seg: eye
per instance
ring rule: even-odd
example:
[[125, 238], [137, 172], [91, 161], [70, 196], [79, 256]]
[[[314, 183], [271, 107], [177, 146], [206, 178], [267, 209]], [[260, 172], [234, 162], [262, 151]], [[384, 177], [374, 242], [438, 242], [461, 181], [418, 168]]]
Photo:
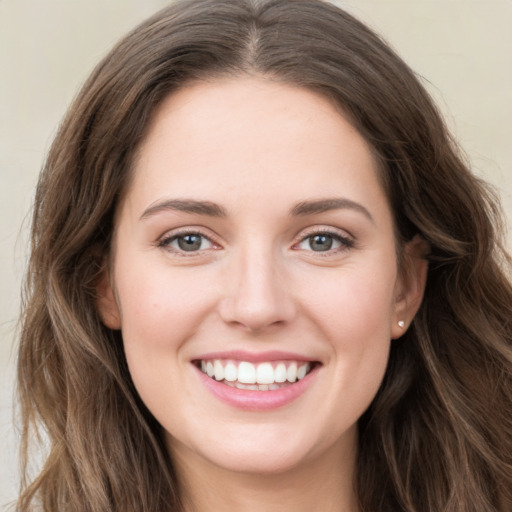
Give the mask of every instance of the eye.
[[189, 233], [183, 233], [172, 235], [161, 240], [158, 245], [175, 252], [195, 252], [210, 249], [214, 247], [213, 242], [203, 235], [199, 233], [187, 232]]
[[341, 249], [354, 247], [353, 241], [346, 237], [344, 237], [338, 234], [327, 232], [318, 232], [309, 235], [299, 242], [296, 247], [302, 250], [317, 252], [336, 252]]

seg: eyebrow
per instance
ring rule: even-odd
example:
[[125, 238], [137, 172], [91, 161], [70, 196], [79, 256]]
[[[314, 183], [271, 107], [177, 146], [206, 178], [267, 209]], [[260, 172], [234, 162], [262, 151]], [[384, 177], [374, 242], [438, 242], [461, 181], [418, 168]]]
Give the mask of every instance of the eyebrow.
[[373, 223], [376, 222], [366, 207], [360, 204], [351, 200], [344, 198], [329, 198], [327, 199], [323, 199], [308, 201], [304, 201], [297, 204], [290, 210], [290, 215], [295, 216], [303, 216], [326, 212], [331, 210], [344, 209], [354, 210], [361, 213]]
[[[149, 206], [141, 215], [140, 220], [144, 219], [165, 211], [178, 211], [188, 213], [222, 218], [227, 216], [227, 211], [221, 206], [213, 202], [189, 199], [166, 199], [156, 202]], [[303, 201], [296, 204], [288, 213], [292, 216], [304, 216], [316, 214], [339, 209], [350, 209], [361, 213], [368, 218], [371, 222], [375, 222], [369, 211], [361, 204], [345, 198], [330, 198], [307, 201]]]
[[218, 204], [208, 201], [203, 201], [188, 199], [165, 199], [152, 204], [144, 211], [140, 218], [142, 220], [162, 212], [169, 211], [178, 211], [187, 213], [203, 215], [215, 217], [226, 217], [227, 213], [225, 209]]

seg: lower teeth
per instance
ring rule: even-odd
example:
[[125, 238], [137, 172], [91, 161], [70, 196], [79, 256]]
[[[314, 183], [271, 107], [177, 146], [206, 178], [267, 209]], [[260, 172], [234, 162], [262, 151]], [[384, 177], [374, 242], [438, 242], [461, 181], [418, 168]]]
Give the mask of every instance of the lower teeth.
[[237, 382], [230, 382], [223, 379], [222, 383], [231, 387], [244, 390], [263, 391], [276, 390], [293, 384], [289, 382], [282, 383], [264, 384], [245, 384]]

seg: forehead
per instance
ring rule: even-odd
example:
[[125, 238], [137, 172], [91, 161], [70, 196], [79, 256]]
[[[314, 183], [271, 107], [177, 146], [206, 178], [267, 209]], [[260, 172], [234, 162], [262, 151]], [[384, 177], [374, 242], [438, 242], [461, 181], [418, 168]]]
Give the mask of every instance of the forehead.
[[168, 96], [155, 113], [139, 151], [134, 168], [134, 175], [128, 193], [136, 193], [141, 201], [149, 202], [162, 192], [208, 199], [214, 190], [227, 201], [234, 195], [249, 198], [265, 193], [271, 199], [286, 201], [287, 197], [296, 200], [298, 195], [329, 197], [336, 191], [342, 193], [345, 189], [358, 196], [383, 196], [377, 163], [366, 141], [330, 100], [308, 89], [259, 78], [227, 78], [194, 83]]

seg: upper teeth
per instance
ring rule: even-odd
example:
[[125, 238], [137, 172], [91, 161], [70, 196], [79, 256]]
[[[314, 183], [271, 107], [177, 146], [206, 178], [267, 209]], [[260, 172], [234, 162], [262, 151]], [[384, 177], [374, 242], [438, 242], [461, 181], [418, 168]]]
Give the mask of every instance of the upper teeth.
[[305, 377], [311, 367], [311, 363], [295, 362], [264, 362], [256, 365], [252, 363], [244, 361], [224, 360], [215, 359], [215, 360], [201, 360], [201, 370], [209, 376], [219, 381], [224, 380], [230, 382], [238, 382], [244, 384], [266, 384], [283, 383], [288, 382], [292, 383]]

